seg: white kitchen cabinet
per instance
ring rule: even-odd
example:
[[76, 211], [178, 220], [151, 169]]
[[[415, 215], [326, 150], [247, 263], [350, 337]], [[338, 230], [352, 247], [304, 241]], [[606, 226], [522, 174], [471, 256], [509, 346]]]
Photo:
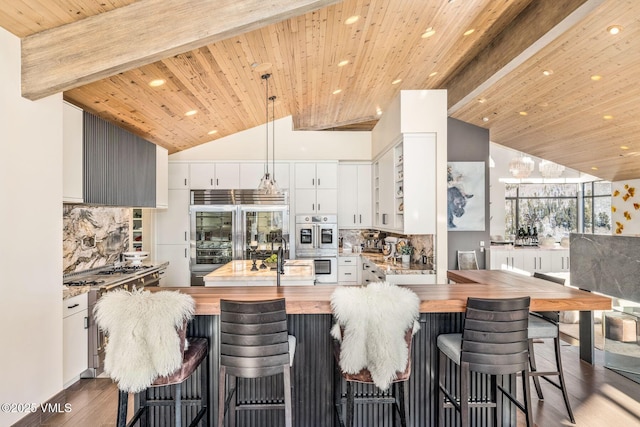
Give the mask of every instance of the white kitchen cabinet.
[[156, 146], [156, 208], [168, 208], [168, 150], [160, 146]]
[[189, 210], [190, 194], [189, 190], [185, 189], [179, 190], [172, 189], [168, 191], [168, 208], [156, 210], [155, 220], [156, 222], [156, 238], [155, 240], [158, 245], [163, 244], [188, 244], [190, 223]]
[[361, 269], [359, 256], [339, 256], [338, 261], [338, 285], [357, 285], [360, 281], [360, 277], [359, 277]]
[[295, 163], [295, 189], [337, 189], [338, 171], [338, 164], [333, 162], [329, 163]]
[[[524, 259], [522, 250], [514, 249], [504, 249], [502, 248], [498, 249], [493, 247], [489, 249], [489, 261], [490, 269], [514, 270], [525, 271]], [[531, 260], [531, 264], [533, 264], [533, 257]]]
[[83, 203], [83, 111], [67, 102], [63, 102], [63, 202], [72, 203]]
[[63, 300], [63, 383], [65, 388], [72, 384], [80, 378], [80, 374], [88, 368], [88, 294], [84, 293], [79, 295]]
[[294, 180], [295, 186], [295, 215], [306, 214], [337, 214], [338, 210], [337, 177], [337, 163], [308, 163], [296, 163], [294, 168], [295, 172]]
[[189, 163], [168, 163], [168, 189], [189, 189]]
[[[261, 179], [265, 172], [265, 163], [244, 163], [244, 162], [240, 164], [240, 184], [239, 188], [244, 189], [257, 189]], [[274, 176], [279, 187], [284, 190], [289, 188], [289, 175], [290, 175], [288, 163], [275, 163], [275, 174]], [[273, 173], [273, 165], [270, 163], [269, 168], [270, 173]]]
[[365, 285], [376, 282], [385, 281], [386, 277], [385, 273], [374, 263], [365, 257], [361, 257], [361, 268], [360, 266], [361, 273], [360, 280], [360, 284]]
[[160, 286], [165, 287], [186, 287], [191, 285], [191, 278], [189, 252], [189, 244], [160, 244], [156, 246], [155, 257], [156, 259], [169, 262], [168, 266], [160, 280]]
[[190, 189], [236, 189], [240, 188], [240, 163], [191, 163], [189, 167]]
[[524, 248], [519, 250], [522, 255], [523, 263], [523, 269], [531, 273], [538, 272], [547, 272], [551, 271], [552, 263], [552, 251], [546, 250], [540, 250], [528, 248]]
[[339, 184], [338, 195], [338, 226], [341, 228], [371, 228], [372, 224], [371, 219], [371, 197], [372, 193], [371, 164], [341, 164], [338, 167], [338, 180]]
[[550, 272], [566, 272], [570, 271], [570, 254], [569, 249], [562, 249], [560, 250], [556, 250], [550, 251], [552, 254], [551, 263], [551, 267]]
[[404, 133], [389, 149], [378, 158], [375, 166], [374, 185], [375, 226], [385, 231], [389, 231], [405, 234], [436, 234], [436, 166], [436, 146], [435, 133]]

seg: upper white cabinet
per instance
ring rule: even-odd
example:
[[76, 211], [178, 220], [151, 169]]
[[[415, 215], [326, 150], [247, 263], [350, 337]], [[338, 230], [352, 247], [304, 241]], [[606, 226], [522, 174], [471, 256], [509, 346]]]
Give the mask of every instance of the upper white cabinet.
[[168, 208], [168, 151], [164, 148], [156, 145], [156, 208]]
[[189, 163], [168, 163], [168, 189], [189, 189]]
[[83, 203], [83, 111], [67, 102], [63, 102], [63, 202], [74, 203]]
[[402, 140], [395, 144], [380, 156], [374, 165], [374, 225], [382, 229], [407, 234], [436, 234], [436, 179], [435, 156], [436, 152], [435, 133], [416, 133], [414, 134], [403, 134]]
[[[258, 186], [265, 172], [265, 163], [240, 163], [240, 189], [256, 189]], [[275, 174], [273, 174], [273, 164], [269, 164], [269, 169], [281, 189], [289, 189], [289, 163], [275, 163]]]
[[294, 180], [295, 186], [295, 214], [337, 214], [338, 210], [337, 194], [338, 164], [337, 163], [296, 163]]
[[372, 226], [371, 215], [371, 188], [372, 183], [371, 178], [371, 164], [345, 164], [341, 163], [338, 167], [338, 226], [341, 228], [369, 228]]
[[191, 189], [236, 189], [240, 188], [240, 163], [192, 163], [190, 166], [189, 176]]
[[295, 189], [336, 189], [337, 185], [338, 163], [295, 163]]

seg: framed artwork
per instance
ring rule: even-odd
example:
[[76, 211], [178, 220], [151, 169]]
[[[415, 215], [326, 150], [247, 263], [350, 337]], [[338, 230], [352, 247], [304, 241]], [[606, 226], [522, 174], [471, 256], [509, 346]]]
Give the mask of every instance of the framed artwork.
[[485, 231], [485, 162], [449, 162], [447, 170], [447, 183], [448, 231]]

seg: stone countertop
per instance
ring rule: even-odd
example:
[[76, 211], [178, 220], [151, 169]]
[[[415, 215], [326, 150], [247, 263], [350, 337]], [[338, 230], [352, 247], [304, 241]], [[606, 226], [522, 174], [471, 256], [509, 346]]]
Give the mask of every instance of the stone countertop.
[[91, 289], [91, 286], [69, 286], [63, 285], [63, 300], [68, 299], [73, 297], [84, 293], [88, 293]]
[[[258, 262], [258, 271], [251, 271], [252, 264], [252, 260], [234, 260], [204, 276], [205, 286], [210, 284], [212, 285], [218, 282], [271, 282], [275, 283], [277, 276], [276, 271], [269, 268], [260, 270]], [[313, 282], [315, 279], [315, 269], [313, 260], [286, 260], [284, 267], [284, 272], [280, 277], [281, 283], [292, 282]]]
[[362, 256], [374, 264], [388, 275], [403, 275], [436, 274], [436, 272], [430, 264], [421, 264], [413, 262], [407, 265], [400, 262], [394, 263], [390, 260], [385, 260], [383, 254], [379, 253], [370, 253], [366, 252], [356, 253], [355, 252], [347, 253], [340, 251], [339, 256]]

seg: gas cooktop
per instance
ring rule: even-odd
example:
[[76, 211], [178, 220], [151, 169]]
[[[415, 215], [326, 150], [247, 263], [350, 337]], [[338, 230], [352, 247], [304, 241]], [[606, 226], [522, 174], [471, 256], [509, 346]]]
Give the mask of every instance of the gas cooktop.
[[116, 265], [89, 270], [82, 272], [76, 272], [63, 276], [63, 285], [68, 286], [79, 286], [108, 287], [126, 281], [133, 280], [139, 277], [144, 277], [149, 274], [156, 272], [165, 268], [166, 264], [146, 264], [137, 266], [127, 265]]

